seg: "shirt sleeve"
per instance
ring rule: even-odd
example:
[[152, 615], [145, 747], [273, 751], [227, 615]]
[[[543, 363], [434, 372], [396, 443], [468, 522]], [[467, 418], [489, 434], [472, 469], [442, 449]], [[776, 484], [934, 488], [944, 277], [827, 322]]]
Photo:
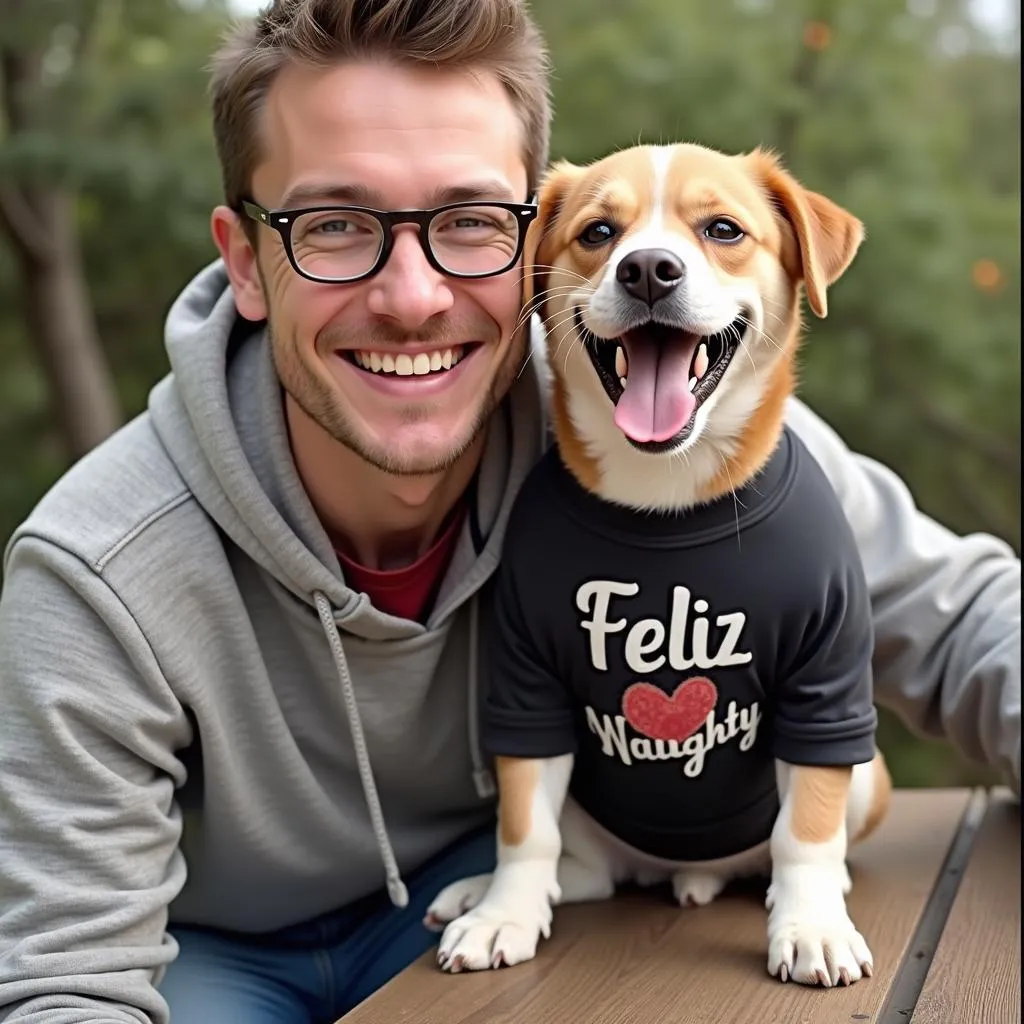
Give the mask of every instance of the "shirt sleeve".
[[[875, 735], [877, 724], [871, 663], [874, 641], [870, 601], [866, 581], [852, 538], [840, 520], [829, 530], [827, 516], [822, 517], [816, 539], [809, 541], [808, 575], [802, 579], [801, 592], [820, 595], [816, 601], [782, 618], [787, 637], [793, 637], [784, 664], [780, 666], [773, 754], [787, 763], [805, 765], [848, 765], [870, 761], [876, 753]], [[823, 563], [829, 567], [823, 578], [818, 567]], [[794, 573], [799, 579], [800, 569], [794, 566]]]
[[545, 623], [550, 620], [545, 607], [550, 589], [545, 584], [545, 574], [525, 571], [528, 567], [514, 561], [533, 545], [513, 543], [506, 551], [504, 563], [499, 570], [495, 599], [495, 635], [491, 647], [489, 688], [482, 708], [482, 741], [489, 755], [531, 758], [555, 757], [576, 752], [575, 716], [569, 688], [557, 673]]

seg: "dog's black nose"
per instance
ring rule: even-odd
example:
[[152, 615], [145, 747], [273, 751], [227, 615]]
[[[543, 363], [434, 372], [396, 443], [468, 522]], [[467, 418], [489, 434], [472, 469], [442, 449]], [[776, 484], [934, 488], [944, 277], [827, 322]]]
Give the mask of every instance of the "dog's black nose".
[[684, 266], [676, 254], [664, 249], [644, 249], [634, 251], [623, 258], [617, 268], [616, 277], [628, 294], [651, 305], [668, 294], [677, 286], [684, 276]]

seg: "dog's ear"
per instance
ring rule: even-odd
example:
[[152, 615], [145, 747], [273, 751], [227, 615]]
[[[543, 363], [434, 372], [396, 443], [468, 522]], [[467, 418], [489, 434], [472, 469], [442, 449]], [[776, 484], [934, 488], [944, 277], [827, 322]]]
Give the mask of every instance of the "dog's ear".
[[542, 180], [537, 193], [538, 215], [530, 225], [525, 239], [523, 264], [524, 276], [524, 306], [535, 294], [543, 293], [547, 274], [545, 263], [551, 262], [543, 257], [543, 243], [551, 237], [565, 199], [585, 170], [567, 161], [559, 161], [550, 167]]
[[759, 148], [749, 155], [754, 177], [768, 193], [779, 213], [791, 225], [796, 237], [799, 265], [790, 269], [798, 280], [803, 280], [810, 308], [821, 319], [827, 315], [826, 291], [846, 270], [855, 256], [864, 238], [864, 226], [860, 220], [824, 196], [806, 189], [787, 172], [773, 154]]

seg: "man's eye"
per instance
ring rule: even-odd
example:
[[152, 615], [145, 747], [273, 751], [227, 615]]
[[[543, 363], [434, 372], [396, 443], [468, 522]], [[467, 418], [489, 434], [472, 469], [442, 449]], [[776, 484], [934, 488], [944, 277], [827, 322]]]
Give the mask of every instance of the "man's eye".
[[318, 233], [327, 234], [333, 234], [344, 233], [355, 229], [356, 225], [351, 220], [337, 219], [332, 219], [320, 223], [313, 226], [313, 230]]
[[722, 242], [737, 242], [746, 235], [737, 224], [728, 218], [718, 218], [709, 224], [704, 231], [705, 237], [711, 240]]
[[617, 232], [614, 226], [606, 221], [595, 221], [588, 225], [578, 236], [579, 242], [586, 246], [595, 247], [606, 243], [616, 236]]

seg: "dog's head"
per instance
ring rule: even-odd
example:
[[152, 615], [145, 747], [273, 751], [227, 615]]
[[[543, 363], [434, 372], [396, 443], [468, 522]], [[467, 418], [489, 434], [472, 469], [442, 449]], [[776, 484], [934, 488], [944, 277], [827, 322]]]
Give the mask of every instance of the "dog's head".
[[528, 241], [532, 300], [546, 326], [557, 434], [563, 457], [583, 484], [607, 499], [641, 508], [681, 508], [739, 486], [762, 466], [777, 442], [785, 400], [792, 389], [792, 364], [799, 333], [801, 289], [815, 315], [826, 316], [826, 290], [851, 263], [864, 235], [861, 222], [826, 198], [803, 188], [764, 150], [733, 157], [692, 144], [662, 147], [640, 146], [616, 153], [584, 168], [561, 162], [551, 169], [539, 193], [539, 214]]

